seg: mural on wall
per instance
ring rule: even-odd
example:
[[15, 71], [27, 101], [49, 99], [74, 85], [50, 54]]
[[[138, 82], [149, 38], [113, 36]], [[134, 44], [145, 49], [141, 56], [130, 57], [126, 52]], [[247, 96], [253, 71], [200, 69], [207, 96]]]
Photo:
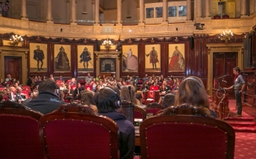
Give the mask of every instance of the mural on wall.
[[47, 44], [37, 43], [31, 43], [29, 44], [30, 54], [30, 58], [29, 56], [30, 62], [30, 72], [36, 72], [40, 71], [43, 72], [47, 72]]
[[94, 58], [93, 54], [94, 50], [94, 49], [93, 45], [78, 45], [77, 48], [77, 57], [78, 71], [93, 72], [94, 62], [93, 64]]
[[64, 72], [72, 70], [71, 69], [70, 59], [71, 55], [71, 49], [70, 45], [65, 45], [55, 44], [54, 47], [54, 71]]
[[152, 71], [156, 72], [160, 72], [161, 70], [160, 65], [161, 67], [160, 54], [161, 56], [160, 48], [160, 44], [153, 44], [151, 45], [145, 45], [145, 59], [146, 57], [145, 62], [145, 71], [147, 72]]
[[169, 59], [169, 71], [174, 72], [180, 72], [185, 71], [185, 56], [184, 58], [185, 52], [185, 44], [169, 44], [168, 48], [169, 56], [168, 55]]
[[122, 45], [122, 54], [123, 52], [122, 58], [123, 56], [122, 61], [122, 69], [123, 71], [132, 72], [137, 72], [138, 70], [138, 45]]

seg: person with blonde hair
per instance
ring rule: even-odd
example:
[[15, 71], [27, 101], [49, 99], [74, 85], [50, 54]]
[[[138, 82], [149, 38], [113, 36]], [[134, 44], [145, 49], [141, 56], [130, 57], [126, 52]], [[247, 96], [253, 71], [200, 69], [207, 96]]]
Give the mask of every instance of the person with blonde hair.
[[136, 98], [135, 93], [135, 87], [131, 85], [127, 85], [127, 86], [121, 88], [120, 95], [120, 97], [121, 101], [125, 101], [123, 100], [130, 102], [135, 105], [140, 105], [140, 101]]
[[183, 104], [195, 106], [203, 109], [204, 111], [208, 116], [217, 118], [217, 116], [209, 107], [209, 101], [208, 96], [205, 90], [205, 88], [201, 79], [195, 76], [191, 76], [186, 78], [180, 83], [179, 88], [176, 94], [175, 99], [174, 106], [179, 106]]

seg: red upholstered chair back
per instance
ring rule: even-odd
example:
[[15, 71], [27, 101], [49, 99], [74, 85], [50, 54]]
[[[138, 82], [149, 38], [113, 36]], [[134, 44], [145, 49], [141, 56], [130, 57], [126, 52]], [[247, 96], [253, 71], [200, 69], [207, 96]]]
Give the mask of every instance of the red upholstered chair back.
[[140, 133], [141, 153], [142, 159], [154, 159], [158, 158], [165, 159], [207, 159], [234, 159], [234, 148], [235, 134], [234, 130], [230, 125], [223, 121], [212, 118], [206, 117], [195, 116], [181, 115], [168, 116], [158, 116], [147, 119], [141, 123], [140, 128]]
[[165, 108], [161, 106], [161, 104], [154, 102], [153, 103], [149, 103], [146, 109], [147, 115], [147, 116], [151, 116], [155, 115], [160, 111]]
[[29, 92], [30, 94], [31, 90], [30, 86], [26, 85], [23, 85], [22, 88], [22, 90], [25, 90]]
[[0, 156], [1, 159], [12, 159], [16, 158], [23, 159], [43, 159], [44, 155], [43, 146], [40, 140], [39, 129], [39, 122], [38, 122], [42, 115], [38, 113], [28, 110], [24, 107], [15, 103], [8, 101], [5, 102], [0, 104], [0, 151], [1, 149]]
[[134, 106], [134, 118], [145, 120], [146, 118], [147, 113], [146, 112], [144, 109], [137, 106]]
[[73, 159], [95, 158], [96, 159], [107, 159], [112, 158], [114, 159], [119, 158], [118, 145], [118, 128], [116, 123], [112, 120], [106, 117], [97, 116], [78, 113], [61, 113], [57, 112], [43, 116], [40, 121], [40, 131], [42, 132], [41, 136], [44, 140], [46, 145], [46, 152], [50, 159], [62, 159], [66, 158]]

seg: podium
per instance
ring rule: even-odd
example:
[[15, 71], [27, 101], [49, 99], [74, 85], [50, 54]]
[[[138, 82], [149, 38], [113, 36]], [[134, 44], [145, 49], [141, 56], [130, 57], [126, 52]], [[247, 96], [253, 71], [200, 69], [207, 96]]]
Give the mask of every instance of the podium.
[[215, 89], [214, 87], [213, 89], [213, 104], [215, 105], [214, 107], [219, 119], [224, 119], [228, 117], [230, 112], [229, 106], [228, 95], [227, 91], [221, 88]]

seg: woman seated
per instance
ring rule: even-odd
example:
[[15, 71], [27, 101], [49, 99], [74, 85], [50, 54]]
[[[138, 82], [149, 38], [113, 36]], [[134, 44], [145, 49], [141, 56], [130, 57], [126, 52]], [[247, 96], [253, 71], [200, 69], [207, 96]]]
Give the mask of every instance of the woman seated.
[[[217, 117], [216, 113], [211, 110], [210, 110], [209, 106], [210, 104], [209, 103], [208, 96], [205, 90], [205, 88], [201, 79], [195, 76], [191, 76], [186, 78], [180, 83], [179, 88], [176, 94], [175, 99], [174, 106], [180, 106], [185, 104], [186, 105], [192, 105], [190, 106], [201, 108], [207, 116], [215, 118], [217, 118]], [[164, 110], [163, 115], [165, 112]]]

